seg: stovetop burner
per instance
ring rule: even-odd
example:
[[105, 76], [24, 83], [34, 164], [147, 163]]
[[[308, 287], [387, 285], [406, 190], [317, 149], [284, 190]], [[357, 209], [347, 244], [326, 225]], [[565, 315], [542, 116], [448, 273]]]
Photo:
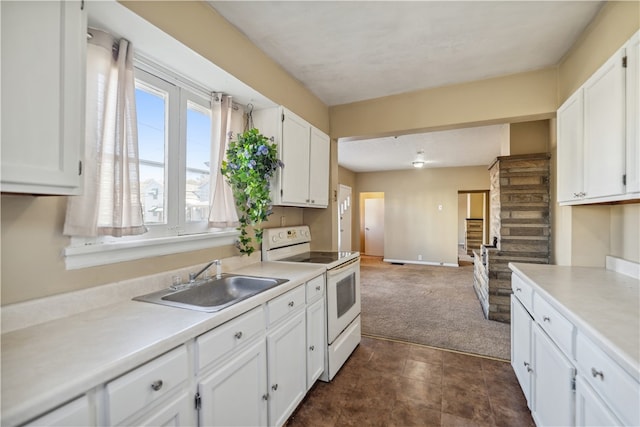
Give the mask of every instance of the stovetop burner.
[[329, 264], [351, 255], [351, 252], [330, 252], [310, 251], [286, 258], [279, 260], [281, 261], [298, 262], [302, 262], [322, 264]]

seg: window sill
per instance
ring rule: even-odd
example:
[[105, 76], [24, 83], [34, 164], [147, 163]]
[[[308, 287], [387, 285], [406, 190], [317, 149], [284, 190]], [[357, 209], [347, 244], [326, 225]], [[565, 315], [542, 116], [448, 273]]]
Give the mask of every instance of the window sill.
[[94, 244], [73, 243], [64, 250], [65, 265], [67, 270], [71, 270], [159, 256], [235, 244], [239, 232], [234, 229], [215, 233], [207, 233], [191, 235], [164, 237], [149, 239], [109, 242]]

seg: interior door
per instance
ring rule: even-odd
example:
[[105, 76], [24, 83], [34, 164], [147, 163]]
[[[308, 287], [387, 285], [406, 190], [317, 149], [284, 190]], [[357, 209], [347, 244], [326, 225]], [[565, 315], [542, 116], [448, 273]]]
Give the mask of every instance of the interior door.
[[339, 235], [339, 239], [338, 243], [340, 252], [351, 251], [351, 245], [352, 233], [351, 229], [352, 217], [352, 211], [351, 207], [352, 199], [352, 188], [343, 184], [339, 185], [338, 200], [338, 213]]
[[364, 218], [365, 240], [365, 246], [364, 250], [365, 254], [373, 256], [384, 256], [384, 198], [372, 198], [364, 200]]

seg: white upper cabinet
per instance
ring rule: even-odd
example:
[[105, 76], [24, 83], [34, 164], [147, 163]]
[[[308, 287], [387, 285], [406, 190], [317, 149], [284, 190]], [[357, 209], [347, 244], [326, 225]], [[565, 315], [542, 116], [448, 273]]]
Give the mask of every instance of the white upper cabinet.
[[311, 205], [327, 207], [329, 200], [329, 175], [330, 153], [330, 137], [317, 129], [312, 127], [311, 129], [310, 148], [309, 179], [309, 201]]
[[557, 113], [557, 121], [558, 143], [557, 149], [558, 165], [557, 172], [558, 202], [569, 202], [582, 199], [584, 194], [583, 140], [583, 118], [584, 110], [583, 91], [579, 90], [570, 97], [559, 109]]
[[626, 177], [627, 193], [635, 193], [635, 197], [640, 197], [640, 32], [637, 32], [629, 41], [625, 46], [626, 50], [627, 63], [626, 96], [626, 110], [627, 128]]
[[285, 166], [277, 171], [272, 184], [272, 200], [274, 205], [308, 207], [327, 207], [329, 196], [330, 140], [328, 136], [295, 114], [283, 107], [276, 107], [253, 112], [254, 125], [264, 136], [273, 137], [278, 147], [278, 154]]
[[596, 198], [623, 194], [625, 190], [624, 182], [625, 162], [625, 71], [623, 64], [625, 53], [624, 47], [608, 60], [584, 85], [584, 185], [586, 198]]
[[640, 154], [638, 130], [639, 112], [638, 88], [640, 77], [638, 63], [638, 40], [640, 32], [636, 34], [608, 60], [558, 109], [558, 203], [563, 204], [584, 204], [635, 199], [640, 197]]
[[1, 170], [1, 192], [41, 194], [79, 194], [81, 190], [81, 160], [84, 135], [84, 121], [86, 50], [86, 14], [80, 1], [1, 1], [1, 17], [2, 62], [1, 71], [2, 115], [1, 147], [2, 151]]

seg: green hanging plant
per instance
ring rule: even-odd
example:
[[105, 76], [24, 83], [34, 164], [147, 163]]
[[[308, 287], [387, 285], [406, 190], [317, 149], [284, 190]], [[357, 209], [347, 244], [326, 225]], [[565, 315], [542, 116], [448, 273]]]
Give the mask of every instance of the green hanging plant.
[[256, 241], [259, 245], [262, 241], [263, 230], [258, 226], [272, 213], [270, 193], [270, 180], [278, 167], [284, 167], [283, 163], [277, 158], [277, 146], [256, 129], [253, 128], [238, 135], [237, 141], [231, 141], [226, 153], [226, 160], [222, 162], [221, 172], [231, 187], [239, 217], [239, 228], [240, 234], [237, 246], [242, 254], [251, 255], [255, 249], [252, 244], [252, 239], [247, 231], [247, 227], [253, 227]]

